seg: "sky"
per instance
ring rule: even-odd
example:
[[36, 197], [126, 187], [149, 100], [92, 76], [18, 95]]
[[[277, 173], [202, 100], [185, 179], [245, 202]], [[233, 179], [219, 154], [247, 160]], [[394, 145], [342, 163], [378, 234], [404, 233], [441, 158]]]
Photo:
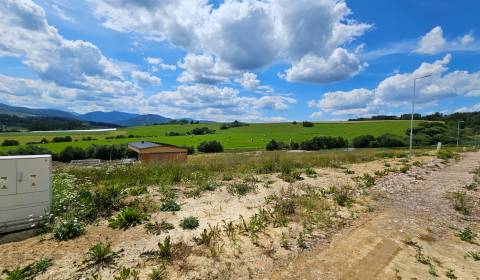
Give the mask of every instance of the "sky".
[[204, 0], [1, 0], [0, 8], [0, 103], [35, 108], [51, 108], [83, 113], [94, 111], [119, 111], [145, 114], [150, 113], [175, 118], [190, 118], [219, 121], [273, 122], [299, 120], [323, 121], [365, 117], [381, 114], [396, 115], [410, 112], [414, 80], [424, 76], [431, 76], [416, 80], [416, 112], [427, 114], [435, 112], [450, 113], [480, 110], [480, 21], [478, 17], [480, 1], [472, 0], [371, 0], [367, 1], [319, 0], [243, 0], [212, 1]]

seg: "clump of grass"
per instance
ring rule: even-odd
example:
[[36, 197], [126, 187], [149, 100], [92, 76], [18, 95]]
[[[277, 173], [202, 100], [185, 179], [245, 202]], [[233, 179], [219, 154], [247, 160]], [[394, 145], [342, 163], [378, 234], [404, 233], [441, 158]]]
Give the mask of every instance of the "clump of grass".
[[160, 265], [160, 266], [152, 270], [152, 272], [148, 275], [148, 279], [153, 280], [162, 280], [167, 279], [167, 274], [166, 270], [165, 265]]
[[173, 229], [174, 229], [174, 225], [165, 221], [161, 221], [159, 224], [158, 222], [152, 223], [148, 223], [144, 226], [148, 233], [158, 235], [162, 233], [163, 232], [167, 232]]
[[193, 240], [197, 245], [201, 245], [210, 246], [212, 243], [212, 241], [220, 238], [221, 231], [219, 227], [215, 226], [213, 227], [209, 225], [209, 229], [204, 229], [202, 232], [199, 237], [194, 237]]
[[251, 182], [247, 182], [243, 181], [244, 182], [239, 182], [231, 184], [227, 187], [228, 192], [233, 195], [242, 196], [243, 196], [251, 192], [253, 192], [257, 190], [257, 186], [256, 184]]
[[167, 259], [167, 260], [171, 259], [172, 255], [172, 245], [170, 236], [167, 236], [164, 240], [163, 242], [158, 242], [158, 244], [157, 244], [159, 249], [158, 252], [158, 256], [163, 259]]
[[180, 210], [180, 205], [173, 199], [168, 199], [164, 201], [163, 201], [160, 207], [160, 211], [166, 211], [175, 212]]
[[285, 233], [282, 232], [282, 238], [281, 236], [280, 246], [286, 250], [289, 250], [290, 248], [290, 244], [288, 239]]
[[11, 271], [7, 270], [1, 271], [6, 275], [5, 280], [24, 280], [35, 279], [38, 275], [43, 273], [47, 271], [52, 264], [52, 260], [47, 258], [43, 258], [22, 268], [18, 267]]
[[441, 150], [437, 152], [437, 158], [441, 159], [446, 160], [458, 157], [458, 154], [450, 150]]
[[128, 190], [128, 194], [132, 196], [137, 196], [143, 194], [148, 193], [148, 190], [146, 186], [135, 186], [137, 187], [133, 187]]
[[229, 181], [233, 180], [233, 175], [229, 174], [223, 174], [222, 180], [225, 181]]
[[111, 244], [109, 243], [105, 243], [101, 242], [96, 244], [89, 248], [88, 252], [87, 252], [83, 263], [85, 264], [94, 265], [105, 265], [110, 263], [113, 262], [116, 257], [118, 257], [118, 252], [114, 252], [111, 248]]
[[428, 269], [429, 274], [435, 277], [438, 277], [438, 274], [436, 270], [434, 265], [430, 264], [429, 267], [429, 271]]
[[362, 187], [369, 188], [370, 188], [374, 186], [375, 184], [375, 178], [369, 174], [367, 173], [365, 173], [361, 176], [352, 178]]
[[180, 221], [180, 225], [182, 228], [183, 229], [194, 229], [198, 227], [199, 226], [199, 222], [198, 218], [191, 216], [185, 218]]
[[302, 249], [307, 249], [308, 247], [305, 242], [305, 234], [302, 230], [299, 235], [297, 239], [297, 245], [300, 249], [304, 250]]
[[471, 258], [475, 261], [480, 261], [480, 251], [475, 252], [473, 251], [469, 251], [465, 254], [465, 258]]
[[477, 183], [472, 183], [467, 185], [464, 187], [464, 188], [470, 191], [475, 191], [477, 188]]
[[139, 275], [139, 271], [131, 268], [123, 267], [122, 268], [120, 271], [119, 276], [115, 276], [114, 279], [115, 280], [130, 280], [128, 279], [136, 280], [140, 280]]
[[476, 238], [477, 234], [469, 227], [465, 227], [464, 229], [459, 231], [457, 235], [462, 241], [467, 241], [465, 242], [473, 243], [475, 238]]
[[470, 209], [471, 207], [469, 203], [468, 204], [467, 196], [465, 192], [453, 192], [451, 197], [452, 201], [453, 199], [454, 209], [463, 215], [469, 215], [470, 213]]
[[333, 198], [336, 203], [340, 206], [345, 207], [350, 207], [354, 201], [352, 191], [350, 187], [346, 185], [339, 187], [331, 187], [329, 191], [333, 194]]
[[128, 207], [123, 209], [122, 210], [122, 211], [118, 213], [115, 217], [109, 220], [109, 226], [113, 228], [120, 229], [126, 229], [137, 225], [140, 224], [148, 218], [148, 216], [144, 212], [137, 208]]
[[313, 178], [317, 177], [317, 173], [313, 168], [309, 167], [308, 167], [305, 169], [305, 173], [308, 177]]
[[75, 238], [81, 235], [85, 232], [85, 228], [84, 224], [80, 222], [77, 218], [71, 217], [67, 217], [63, 219], [62, 219], [58, 222], [55, 225], [53, 229], [53, 235], [56, 240], [64, 241], [67, 240]]
[[452, 279], [457, 279], [457, 276], [455, 274], [453, 269], [449, 268], [446, 272], [445, 275], [447, 278]]

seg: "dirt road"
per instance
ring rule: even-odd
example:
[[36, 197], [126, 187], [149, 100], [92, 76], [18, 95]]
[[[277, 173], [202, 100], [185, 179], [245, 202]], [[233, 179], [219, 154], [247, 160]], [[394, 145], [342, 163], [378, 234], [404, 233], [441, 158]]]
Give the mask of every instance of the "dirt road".
[[[434, 164], [415, 169], [409, 174], [393, 174], [386, 177], [375, 186], [374, 195], [377, 199], [375, 212], [354, 227], [336, 235], [328, 248], [318, 248], [301, 255], [286, 266], [265, 277], [265, 279], [473, 279], [480, 279], [480, 262], [466, 256], [467, 252], [480, 252], [480, 246], [460, 240], [458, 236], [459, 229], [469, 226], [476, 232], [480, 232], [480, 187], [475, 191], [467, 191], [464, 187], [474, 181], [473, 170], [480, 164], [480, 153], [466, 153], [460, 161], [453, 161], [446, 166]], [[466, 191], [473, 203], [470, 215], [465, 216], [458, 214], [447, 194], [454, 191]], [[408, 240], [414, 241], [419, 246], [410, 246], [404, 243]]]

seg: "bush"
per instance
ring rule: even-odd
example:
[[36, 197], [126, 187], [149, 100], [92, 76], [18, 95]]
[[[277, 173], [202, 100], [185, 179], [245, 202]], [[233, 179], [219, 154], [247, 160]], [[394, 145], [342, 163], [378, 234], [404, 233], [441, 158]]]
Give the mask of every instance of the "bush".
[[20, 144], [19, 141], [11, 139], [5, 139], [2, 144], [2, 146], [18, 146]]
[[85, 228], [84, 225], [75, 218], [70, 217], [63, 220], [62, 220], [55, 225], [53, 229], [53, 234], [54, 238], [58, 240], [63, 241], [75, 238], [81, 235], [85, 232]]
[[371, 144], [375, 142], [375, 137], [371, 135], [363, 135], [353, 138], [352, 143], [353, 147], [358, 148], [365, 148], [370, 147], [373, 145]]
[[207, 127], [197, 127], [190, 131], [191, 134], [196, 135], [200, 135], [211, 134], [215, 133], [215, 130], [212, 130]]
[[312, 122], [307, 121], [303, 121], [302, 124], [303, 127], [313, 127], [314, 125], [314, 123]]
[[57, 136], [52, 139], [52, 142], [56, 143], [65, 142], [72, 142], [72, 140], [71, 136], [64, 136], [66, 137]]
[[19, 148], [15, 150], [11, 150], [6, 153], [9, 155], [30, 155], [49, 154], [53, 154], [52, 152], [45, 148], [31, 145], [26, 145], [28, 146], [19, 147]]
[[160, 207], [160, 210], [163, 211], [169, 211], [173, 212], [181, 210], [180, 209], [180, 205], [177, 203], [172, 199], [167, 199], [169, 200], [164, 201]]
[[279, 150], [280, 148], [280, 146], [277, 141], [276, 141], [272, 139], [271, 141], [267, 143], [266, 148], [267, 151]]
[[199, 222], [198, 218], [191, 216], [190, 216], [181, 220], [180, 225], [183, 229], [194, 229], [198, 227], [199, 226]]
[[376, 141], [372, 145], [375, 147], [401, 147], [406, 146], [406, 142], [403, 138], [396, 135], [390, 134], [384, 134], [376, 138]]
[[58, 156], [58, 160], [64, 162], [69, 162], [73, 160], [78, 160], [85, 159], [86, 157], [86, 153], [82, 148], [78, 147], [76, 147], [68, 146], [60, 152]]
[[130, 227], [135, 226], [142, 223], [143, 221], [147, 219], [147, 216], [143, 211], [139, 210], [141, 209], [128, 207], [123, 209], [120, 213], [118, 213], [116, 217], [109, 220], [109, 226], [113, 228], [122, 229], [126, 229]]
[[92, 145], [87, 148], [85, 152], [85, 158], [94, 158], [104, 160], [116, 160], [125, 158], [129, 156], [129, 151], [127, 145], [123, 144], [117, 145]]
[[348, 145], [348, 141], [345, 139], [341, 137], [321, 136], [317, 136], [310, 140], [303, 141], [300, 145], [300, 147], [304, 150], [318, 150], [322, 149], [341, 148], [345, 147]]
[[215, 141], [205, 141], [200, 143], [197, 148], [199, 152], [208, 153], [224, 152], [222, 151], [224, 150], [222, 145], [220, 142], [213, 140]]

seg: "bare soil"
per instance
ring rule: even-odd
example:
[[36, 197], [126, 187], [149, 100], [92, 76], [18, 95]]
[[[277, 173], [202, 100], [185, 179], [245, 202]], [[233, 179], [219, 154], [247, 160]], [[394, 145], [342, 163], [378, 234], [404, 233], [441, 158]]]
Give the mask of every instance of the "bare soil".
[[[452, 269], [455, 276], [459, 279], [480, 279], [480, 262], [464, 256], [469, 251], [480, 251], [480, 245], [463, 241], [457, 236], [459, 230], [469, 225], [476, 233], [480, 232], [480, 214], [479, 210], [480, 196], [479, 190], [467, 192], [473, 199], [473, 208], [469, 216], [464, 216], [457, 213], [448, 197], [452, 191], [465, 191], [465, 186], [474, 182], [473, 170], [477, 167], [480, 160], [480, 153], [466, 153], [461, 160], [444, 165], [434, 161], [426, 164], [424, 168], [416, 168], [407, 174], [392, 174], [383, 178], [376, 186], [374, 194], [376, 211], [369, 216], [362, 219], [354, 226], [335, 235], [331, 244], [316, 249], [301, 255], [287, 265], [266, 276], [264, 279], [447, 279], [446, 271]], [[436, 277], [429, 273], [430, 266], [418, 262], [415, 248], [404, 243], [408, 240], [416, 242], [423, 247], [423, 254], [429, 258], [438, 276]]]
[[[226, 188], [229, 181], [215, 191], [203, 193], [199, 198], [180, 197], [181, 211], [175, 213], [157, 212], [151, 215], [149, 222], [167, 221], [175, 225], [175, 229], [159, 235], [148, 234], [142, 225], [125, 230], [117, 230], [109, 228], [105, 219], [87, 227], [86, 234], [73, 240], [58, 242], [49, 234], [40, 235], [20, 241], [0, 245], [0, 270], [22, 266], [44, 257], [53, 259], [53, 265], [37, 279], [84, 279], [96, 271], [104, 279], [111, 279], [119, 273], [122, 266], [140, 270], [140, 279], [144, 279], [159, 263], [141, 256], [146, 252], [157, 249], [157, 243], [170, 234], [173, 242], [185, 244], [183, 255], [168, 264], [168, 279], [418, 279], [430, 279], [429, 267], [416, 261], [414, 247], [405, 245], [404, 240], [413, 240], [422, 246], [424, 254], [431, 258], [440, 279], [444, 279], [447, 269], [453, 269], [458, 279], [478, 279], [480, 270], [480, 262], [464, 258], [467, 251], [480, 251], [480, 246], [462, 241], [455, 234], [467, 225], [480, 234], [479, 218], [480, 190], [467, 192], [475, 201], [471, 215], [463, 216], [456, 212], [448, 195], [450, 191], [464, 190], [464, 186], [474, 181], [473, 171], [480, 161], [480, 153], [465, 153], [462, 159], [445, 165], [432, 157], [423, 157], [416, 159], [423, 163], [423, 167], [414, 167], [405, 173], [391, 173], [377, 180], [377, 184], [372, 189], [358, 191], [353, 207], [336, 207], [335, 225], [330, 228], [313, 231], [305, 240], [308, 249], [298, 248], [295, 244], [302, 229], [302, 221], [292, 221], [285, 227], [269, 227], [261, 234], [257, 244], [253, 244], [247, 236], [240, 234], [235, 244], [224, 237], [216, 250], [195, 245], [192, 239], [211, 226], [222, 226], [226, 222], [232, 221], [239, 225], [241, 216], [247, 219], [265, 205], [265, 198], [291, 186], [299, 190], [305, 186], [324, 189], [337, 185], [356, 185], [353, 177], [385, 170], [388, 163], [391, 167], [401, 167], [403, 163], [398, 159], [388, 159], [346, 166], [347, 170], [338, 168], [318, 168], [314, 177], [302, 176], [304, 180], [288, 183], [279, 178], [278, 174], [256, 176], [260, 181], [256, 192], [240, 197], [229, 194]], [[111, 243], [114, 250], [122, 253], [111, 266], [92, 269], [83, 267], [82, 262], [88, 248], [100, 241]], [[192, 215], [198, 217], [201, 226], [194, 230], [182, 230], [179, 225], [180, 219]], [[152, 186], [146, 196], [159, 203], [160, 197], [156, 186]], [[283, 248], [281, 243], [286, 238], [291, 248]]]

